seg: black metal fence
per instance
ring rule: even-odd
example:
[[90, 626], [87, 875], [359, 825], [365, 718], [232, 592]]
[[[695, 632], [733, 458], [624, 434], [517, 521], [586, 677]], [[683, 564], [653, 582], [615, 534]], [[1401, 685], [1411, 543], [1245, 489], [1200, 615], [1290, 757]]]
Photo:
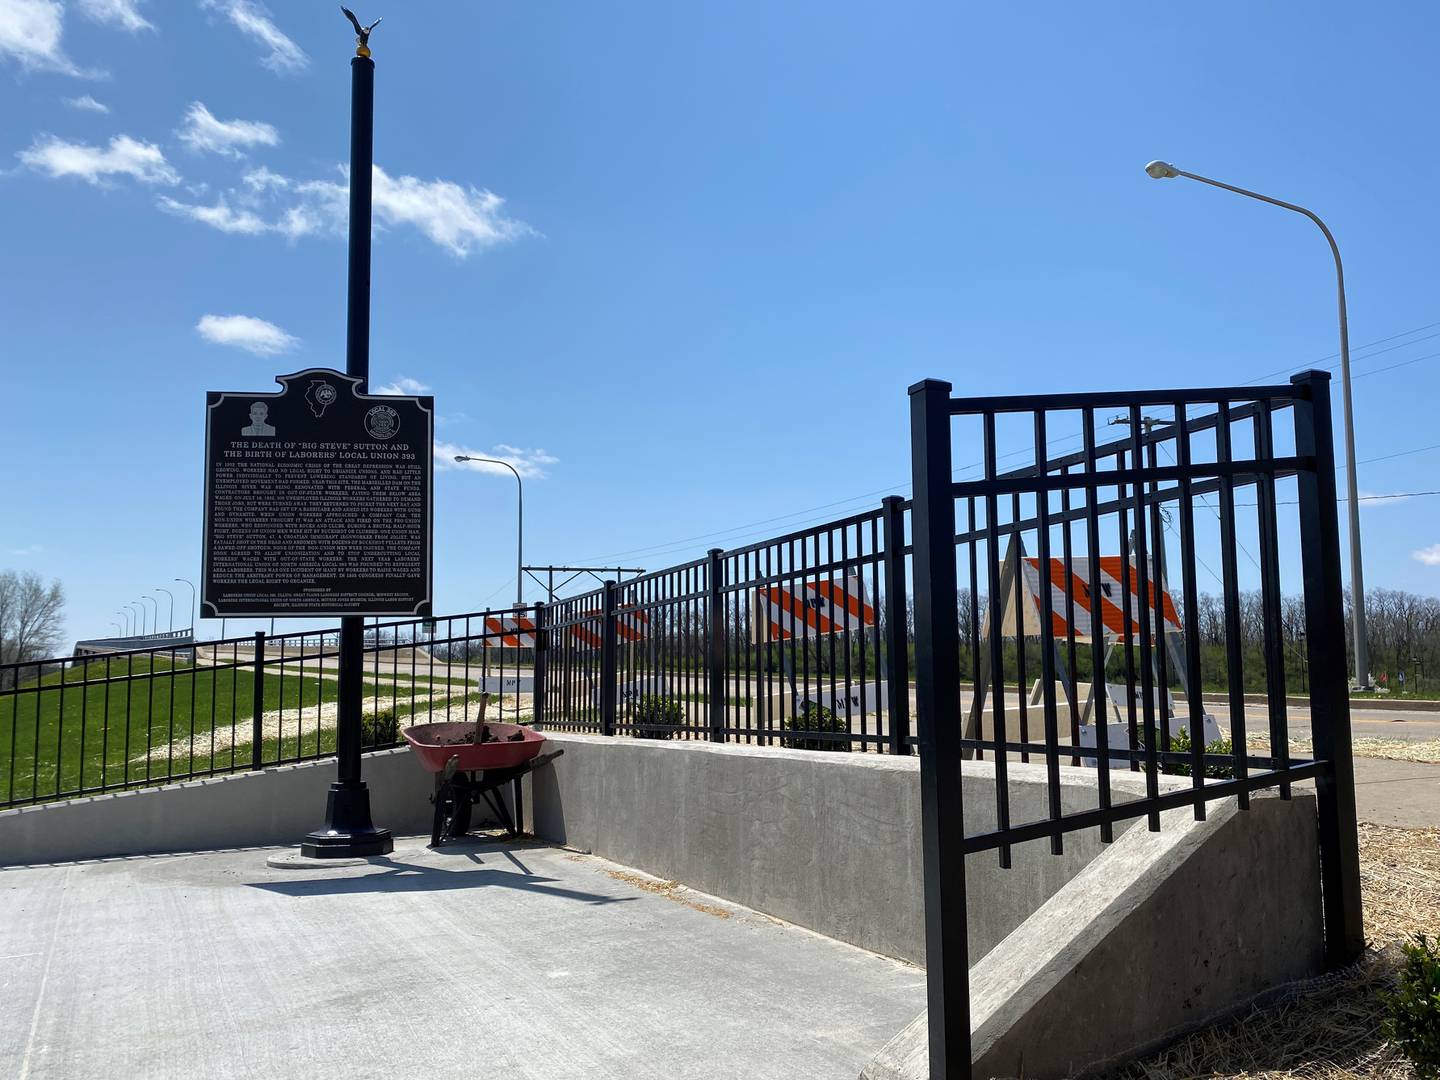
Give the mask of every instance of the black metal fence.
[[[1308, 371], [1284, 386], [954, 400], [949, 383], [930, 381], [912, 387], [913, 544], [931, 1077], [969, 1076], [971, 1056], [964, 856], [992, 849], [1006, 868], [1015, 844], [1048, 838], [1055, 854], [1073, 830], [1095, 828], [1109, 842], [1117, 824], [1141, 818], [1158, 831], [1161, 811], [1188, 806], [1202, 820], [1209, 801], [1233, 797], [1245, 809], [1251, 791], [1317, 781], [1326, 957], [1334, 965], [1352, 961], [1363, 947], [1328, 374]], [[1281, 552], [1297, 555], [1303, 592], [1312, 755], [1292, 757], [1286, 700]], [[1229, 748], [1211, 738], [1203, 692], [1197, 575], [1203, 567], [1222, 581]], [[1263, 753], [1253, 753], [1246, 721], [1239, 603], [1242, 554], [1261, 580], [1267, 725]], [[960, 771], [962, 758], [992, 757], [995, 828], [967, 834]], [[1013, 821], [1008, 774], [1018, 759], [1044, 762], [1049, 810], [1039, 821]], [[1060, 767], [1075, 760], [1093, 765], [1094, 808], [1063, 811]], [[982, 448], [979, 478], [956, 481], [952, 447], [973, 442]], [[1111, 785], [1114, 769], [1143, 772], [1144, 795], [1126, 798]], [[1029, 447], [1025, 461], [1003, 473], [996, 466], [1002, 437]], [[1160, 785], [1161, 772], [1189, 771], [1189, 785]], [[1255, 513], [1241, 518], [1235, 494], [1244, 488]], [[1123, 439], [1100, 439], [1110, 425], [1129, 430]], [[1066, 441], [1081, 444], [1073, 453], [1054, 453]], [[1019, 695], [1002, 692], [1012, 673]]]
[[[364, 747], [392, 747], [408, 723], [475, 718], [483, 692], [499, 696], [492, 718], [528, 717], [547, 729], [619, 736], [742, 742], [802, 749], [911, 754], [920, 748], [933, 1076], [969, 1057], [968, 966], [964, 912], [964, 854], [992, 850], [1008, 866], [1013, 845], [1046, 838], [1058, 855], [1068, 832], [1096, 827], [1104, 841], [1135, 818], [1157, 829], [1161, 811], [1187, 806], [1201, 819], [1212, 802], [1315, 779], [1320, 815], [1327, 958], [1338, 964], [1356, 955], [1361, 939], [1343, 615], [1328, 376], [1310, 371], [1285, 386], [952, 400], [948, 383], [925, 382], [912, 389], [913, 502], [890, 496], [879, 508], [544, 604], [387, 624], [366, 630]], [[0, 808], [311, 759], [335, 753], [336, 629], [0, 665]], [[993, 759], [994, 830], [965, 833], [959, 762], [968, 756]], [[1288, 655], [1308, 664], [1311, 750], [1294, 755], [1286, 703]], [[1032, 761], [1044, 767], [1049, 812], [1038, 821], [1012, 821], [1009, 776]], [[1063, 813], [1060, 768], [1083, 763], [1093, 776], [1094, 807]], [[1199, 572], [1221, 585], [1218, 627], [1200, 632]], [[1265, 722], [1251, 731], [1243, 691], [1256, 683], [1266, 688]], [[1143, 797], [1116, 796], [1114, 771], [1142, 773]], [[1282, 604], [1287, 573], [1303, 596], [1288, 620]], [[954, 446], [978, 446], [978, 462], [957, 467]], [[1230, 740], [1206, 711], [1205, 678]], [[1259, 581], [1259, 604], [1241, 603], [1244, 580]], [[1158, 779], [1164, 772], [1189, 775], [1181, 789]]]
[[[118, 650], [105, 654], [0, 665], [0, 808], [310, 760], [334, 755], [339, 655], [337, 629]], [[500, 697], [490, 716], [516, 713], [522, 699], [521, 687], [534, 667], [534, 648], [507, 647], [498, 626], [516, 613], [508, 609], [367, 627], [365, 645], [363, 746], [373, 750], [398, 745], [401, 726], [434, 720], [475, 718], [484, 689]]]

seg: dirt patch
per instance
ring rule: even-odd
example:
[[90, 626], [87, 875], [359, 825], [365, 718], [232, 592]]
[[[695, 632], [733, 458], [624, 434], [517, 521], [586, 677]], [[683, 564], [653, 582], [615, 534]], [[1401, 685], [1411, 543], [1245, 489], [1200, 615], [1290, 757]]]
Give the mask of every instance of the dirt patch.
[[1440, 934], [1440, 830], [1361, 824], [1359, 831], [1364, 919], [1369, 950], [1357, 965], [1304, 984], [1237, 1020], [1197, 1032], [1155, 1056], [1112, 1074], [1125, 1080], [1177, 1080], [1194, 1077], [1242, 1077], [1257, 1080], [1337, 1080], [1355, 1077], [1394, 1080], [1416, 1076], [1408, 1062], [1379, 1035], [1384, 1012], [1377, 991], [1393, 986], [1401, 961], [1399, 943], [1415, 933]]
[[650, 893], [661, 896], [706, 914], [725, 919], [731, 918], [732, 912], [722, 908], [693, 900], [683, 892], [684, 888], [678, 881], [659, 879], [624, 871], [614, 870], [606, 870], [609, 877]]

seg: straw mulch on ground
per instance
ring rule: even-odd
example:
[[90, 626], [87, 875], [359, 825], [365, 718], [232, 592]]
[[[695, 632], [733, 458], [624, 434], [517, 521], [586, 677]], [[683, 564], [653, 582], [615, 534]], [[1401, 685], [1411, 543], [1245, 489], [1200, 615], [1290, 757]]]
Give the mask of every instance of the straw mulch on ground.
[[1398, 944], [1416, 933], [1440, 934], [1440, 830], [1399, 828], [1362, 823], [1359, 832], [1367, 955], [1352, 968], [1316, 979], [1235, 1020], [1196, 1033], [1155, 1056], [1129, 1066], [1116, 1075], [1127, 1080], [1176, 1080], [1200, 1077], [1241, 1077], [1262, 1080], [1334, 1080], [1345, 1077], [1410, 1080], [1415, 1074], [1403, 1057], [1387, 1045], [1380, 1032], [1384, 1011], [1376, 991], [1393, 987], [1402, 958]]
[[[1355, 756], [1435, 764], [1440, 762], [1440, 740], [1405, 740], [1397, 738], [1380, 736], [1355, 736], [1352, 741], [1352, 750]], [[1292, 756], [1304, 756], [1313, 753], [1313, 746], [1309, 738], [1302, 736], [1291, 736], [1289, 745]], [[1269, 734], [1264, 732], [1249, 734], [1247, 744], [1251, 750], [1269, 751]]]

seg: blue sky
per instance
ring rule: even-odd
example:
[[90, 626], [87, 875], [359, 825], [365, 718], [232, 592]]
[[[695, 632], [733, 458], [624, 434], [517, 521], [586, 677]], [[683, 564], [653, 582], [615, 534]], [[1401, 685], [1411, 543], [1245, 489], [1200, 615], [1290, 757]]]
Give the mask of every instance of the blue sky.
[[[653, 568], [877, 502], [861, 493], [908, 490], [907, 384], [936, 376], [976, 394], [1230, 383], [1334, 361], [1333, 271], [1322, 238], [1304, 219], [1185, 181], [1152, 182], [1141, 169], [1153, 157], [1312, 206], [1330, 221], [1347, 258], [1362, 491], [1377, 494], [1437, 489], [1440, 382], [1431, 68], [1440, 15], [1431, 5], [1249, 4], [1168, 5], [656, 4], [391, 4], [375, 36], [377, 204], [372, 385], [425, 385], [435, 394], [444, 446], [511, 457], [527, 474], [527, 559], [537, 562], [613, 559]], [[204, 391], [271, 388], [273, 374], [344, 362], [343, 210], [352, 34], [332, 2], [0, 0], [0, 354], [5, 390], [0, 564], [64, 581], [72, 635], [106, 633], [121, 603], [198, 572]], [[513, 596], [513, 480], [450, 469], [436, 474], [437, 608], [470, 611]], [[1366, 505], [1366, 584], [1440, 593], [1440, 499], [1424, 497]]]

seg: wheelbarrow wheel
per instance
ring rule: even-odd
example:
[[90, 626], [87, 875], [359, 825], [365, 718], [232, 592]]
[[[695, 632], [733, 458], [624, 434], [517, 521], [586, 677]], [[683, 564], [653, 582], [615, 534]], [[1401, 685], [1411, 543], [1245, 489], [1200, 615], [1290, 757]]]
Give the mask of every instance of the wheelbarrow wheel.
[[470, 829], [472, 810], [471, 792], [465, 774], [457, 774], [448, 780], [441, 780], [434, 798], [435, 808], [432, 826], [431, 846], [438, 846], [445, 840], [464, 836]]

